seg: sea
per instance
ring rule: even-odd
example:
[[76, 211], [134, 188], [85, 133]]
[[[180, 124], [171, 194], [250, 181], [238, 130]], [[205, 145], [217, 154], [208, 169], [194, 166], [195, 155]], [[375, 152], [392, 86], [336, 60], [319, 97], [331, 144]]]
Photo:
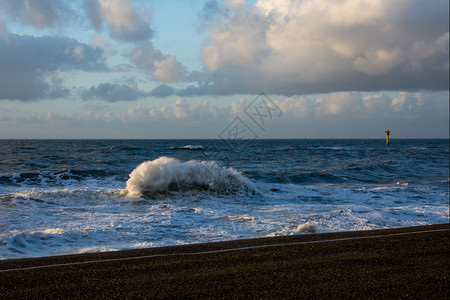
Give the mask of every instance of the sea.
[[392, 139], [388, 147], [382, 139], [254, 140], [0, 140], [0, 259], [10, 259], [108, 251], [264, 237], [389, 228], [445, 223], [449, 223], [449, 139]]

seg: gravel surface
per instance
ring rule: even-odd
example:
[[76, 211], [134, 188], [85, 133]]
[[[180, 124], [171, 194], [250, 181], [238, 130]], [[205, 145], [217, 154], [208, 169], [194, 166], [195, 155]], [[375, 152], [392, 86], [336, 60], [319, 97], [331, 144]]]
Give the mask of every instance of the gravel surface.
[[87, 254], [0, 261], [0, 298], [150, 298], [224, 298], [228, 299], [245, 298], [271, 299], [278, 298], [397, 298], [420, 299], [448, 299], [450, 292], [450, 223], [406, 228], [353, 232], [328, 233], [230, 241], [224, 242]]

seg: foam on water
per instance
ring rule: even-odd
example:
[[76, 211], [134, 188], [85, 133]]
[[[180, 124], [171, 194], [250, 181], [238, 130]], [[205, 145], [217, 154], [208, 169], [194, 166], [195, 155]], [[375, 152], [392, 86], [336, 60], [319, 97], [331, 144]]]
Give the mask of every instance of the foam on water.
[[64, 229], [60, 228], [50, 228], [40, 231], [32, 231], [29, 233], [34, 234], [40, 234], [38, 233], [45, 234], [62, 234], [64, 233]]
[[[355, 230], [363, 230], [444, 223], [449, 221], [448, 141], [440, 141], [424, 143], [404, 142], [405, 146], [386, 148], [383, 141], [363, 141], [269, 141], [256, 141], [243, 153], [239, 154], [228, 151], [225, 156], [217, 156], [207, 146], [208, 153], [194, 145], [210, 143], [195, 141], [31, 141], [21, 150], [13, 145], [24, 143], [17, 141], [0, 143], [0, 259], [55, 255], [229, 240], [243, 238]], [[420, 147], [427, 149], [413, 149], [416, 144]], [[211, 156], [222, 162], [211, 161]], [[149, 157], [158, 159], [147, 161]]]
[[184, 145], [186, 146], [174, 147], [169, 147], [166, 149], [171, 150], [196, 150], [200, 151], [201, 150], [205, 150], [206, 148], [204, 146], [200, 145]]
[[199, 161], [195, 160], [183, 161], [173, 158], [164, 156], [154, 160], [142, 163], [131, 172], [129, 180], [126, 183], [126, 191], [129, 196], [148, 196], [156, 193], [176, 191], [193, 190], [207, 190], [221, 194], [226, 194], [244, 191], [256, 191], [251, 181], [232, 168], [225, 168], [219, 167], [215, 161]]
[[279, 231], [272, 232], [269, 234], [265, 236], [267, 237], [271, 237], [288, 235], [292, 235], [300, 233], [315, 233], [319, 232], [318, 226], [311, 224], [304, 223], [306, 224], [296, 225], [292, 225], [287, 228], [288, 229], [283, 229]]
[[350, 189], [338, 186], [302, 186], [273, 183], [253, 182], [260, 193], [256, 196], [249, 194], [221, 194], [213, 192], [176, 192], [169, 196], [162, 194], [151, 200], [138, 196], [120, 195], [118, 191], [79, 190], [25, 191], [11, 196], [11, 204], [7, 206], [3, 197], [4, 216], [0, 233], [0, 259], [104, 251], [157, 246], [227, 240], [242, 238], [354, 230], [364, 230], [389, 227], [397, 227], [448, 222], [448, 194], [437, 191], [423, 190], [425, 198], [420, 196], [418, 188], [411, 190], [409, 186], [393, 185], [386, 189], [370, 188]]

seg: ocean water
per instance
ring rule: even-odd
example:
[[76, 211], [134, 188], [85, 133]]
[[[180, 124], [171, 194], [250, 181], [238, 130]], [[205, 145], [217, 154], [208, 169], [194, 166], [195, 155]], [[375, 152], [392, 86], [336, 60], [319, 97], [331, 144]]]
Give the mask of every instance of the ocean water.
[[0, 140], [0, 259], [21, 258], [104, 251], [295, 234], [389, 228], [449, 222], [449, 140], [392, 140], [390, 146], [385, 146], [383, 140], [240, 140], [235, 143], [217, 140]]

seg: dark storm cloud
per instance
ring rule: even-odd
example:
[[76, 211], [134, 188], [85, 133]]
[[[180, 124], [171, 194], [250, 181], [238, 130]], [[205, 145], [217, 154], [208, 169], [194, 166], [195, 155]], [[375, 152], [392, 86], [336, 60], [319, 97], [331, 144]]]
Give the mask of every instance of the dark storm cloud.
[[0, 99], [21, 100], [31, 100], [41, 98], [54, 98], [67, 95], [68, 90], [62, 87], [62, 81], [59, 77], [58, 72], [63, 71], [79, 70], [86, 71], [103, 71], [107, 69], [103, 62], [103, 50], [79, 42], [73, 39], [47, 36], [41, 37], [23, 36], [11, 34], [4, 34], [0, 36]]
[[85, 100], [100, 100], [108, 102], [131, 101], [147, 96], [149, 94], [139, 90], [132, 84], [118, 84], [102, 83], [97, 86], [93, 86], [88, 90], [86, 90], [81, 93], [81, 97]]
[[137, 14], [131, 5], [130, 1], [122, 0], [84, 0], [84, 5], [85, 11], [93, 26], [98, 31], [103, 30], [103, 23], [106, 23], [109, 33], [112, 38], [131, 42], [142, 41], [151, 39], [154, 33], [150, 26], [150, 23]]
[[150, 92], [150, 96], [155, 97], [161, 98], [165, 98], [174, 94], [176, 90], [176, 89], [165, 84], [161, 84], [155, 88]]
[[217, 2], [218, 1], [212, 0], [210, 0], [205, 3], [202, 9], [199, 13], [199, 17], [204, 21], [209, 21], [218, 15], [222, 12], [221, 8]]
[[129, 101], [133, 101], [141, 98], [148, 97], [166, 98], [167, 97], [175, 94], [176, 89], [165, 84], [162, 84], [153, 89], [151, 92], [145, 92], [138, 89], [133, 82], [129, 83], [122, 84], [112, 83], [103, 83], [96, 86], [92, 86], [90, 89], [81, 91], [80, 94], [81, 98], [85, 100], [99, 100], [108, 102]]
[[0, 34], [6, 33], [7, 32], [7, 28], [5, 23], [1, 20], [0, 21]]
[[101, 9], [99, 4], [98, 1], [88, 0], [84, 0], [84, 5], [85, 11], [93, 27], [98, 31], [102, 30], [103, 28], [103, 20], [101, 14]]

